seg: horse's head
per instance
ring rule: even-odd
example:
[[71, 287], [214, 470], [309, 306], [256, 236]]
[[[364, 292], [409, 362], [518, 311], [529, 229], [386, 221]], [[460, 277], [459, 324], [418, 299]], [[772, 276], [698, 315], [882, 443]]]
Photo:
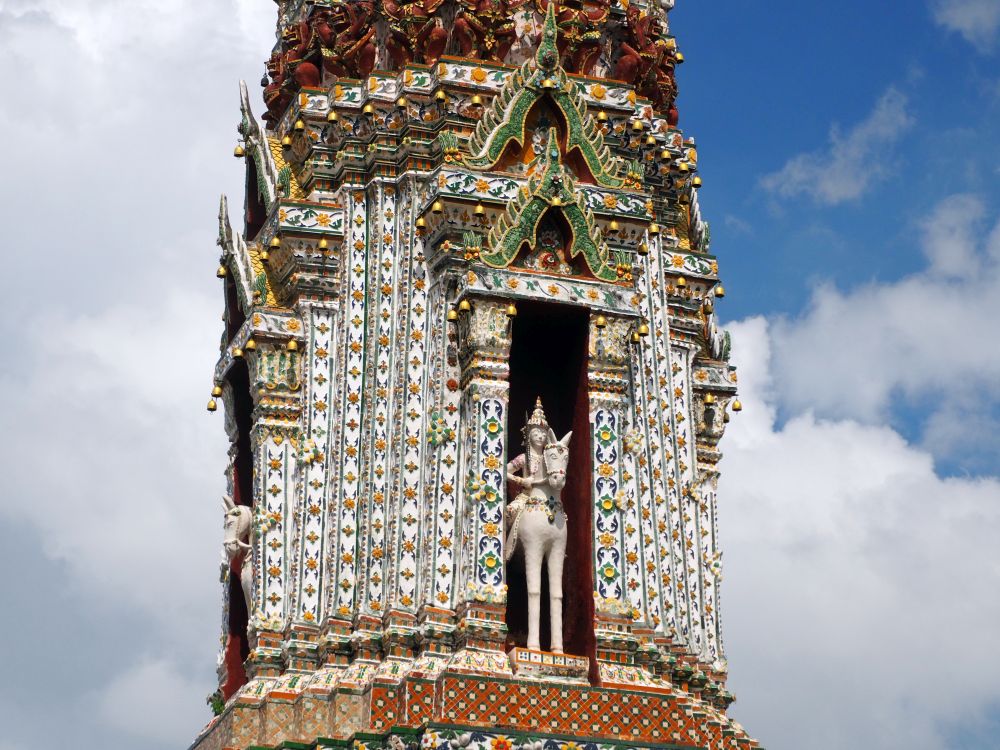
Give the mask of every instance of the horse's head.
[[224, 549], [228, 559], [232, 560], [243, 551], [250, 550], [249, 538], [252, 516], [252, 510], [246, 506], [236, 505], [231, 497], [227, 495], [223, 497], [224, 519]]
[[562, 439], [556, 440], [554, 433], [550, 430], [549, 439], [544, 448], [543, 454], [546, 477], [549, 486], [555, 490], [560, 490], [566, 485], [566, 470], [569, 459], [569, 451], [568, 447], [572, 432], [568, 432]]

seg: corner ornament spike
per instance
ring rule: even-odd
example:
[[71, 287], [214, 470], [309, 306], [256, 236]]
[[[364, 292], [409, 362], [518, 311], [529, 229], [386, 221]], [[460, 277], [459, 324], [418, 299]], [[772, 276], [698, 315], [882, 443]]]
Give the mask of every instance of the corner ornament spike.
[[558, 28], [555, 13], [555, 2], [550, 2], [547, 8], [545, 20], [543, 24], [542, 37], [535, 58], [538, 69], [547, 73], [554, 73], [559, 64], [560, 57], [557, 46]]
[[569, 226], [571, 234], [567, 256], [572, 259], [582, 254], [589, 268], [596, 278], [613, 282], [617, 280], [617, 268], [611, 261], [609, 248], [602, 240], [592, 213], [586, 207], [581, 193], [575, 192], [575, 184], [563, 166], [556, 128], [550, 128], [539, 177], [532, 177], [526, 191], [522, 190], [489, 233], [486, 247], [481, 253], [481, 260], [491, 267], [504, 268], [511, 265], [524, 243], [534, 246], [538, 244], [537, 232], [543, 216], [550, 210], [561, 212]]

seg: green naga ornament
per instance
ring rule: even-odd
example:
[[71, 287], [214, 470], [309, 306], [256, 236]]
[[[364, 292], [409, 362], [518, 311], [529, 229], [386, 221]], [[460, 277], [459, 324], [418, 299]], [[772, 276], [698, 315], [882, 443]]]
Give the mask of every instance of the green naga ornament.
[[555, 4], [549, 4], [541, 41], [534, 61], [526, 61], [519, 71], [510, 77], [481, 119], [469, 141], [469, 155], [464, 161], [468, 166], [482, 170], [494, 168], [508, 146], [513, 141], [523, 148], [526, 138], [527, 120], [534, 105], [547, 96], [563, 116], [567, 129], [565, 151], [578, 150], [596, 183], [607, 188], [638, 187], [641, 179], [635, 167], [612, 155], [604, 142], [603, 135], [595, 120], [586, 111], [586, 104], [581, 91], [559, 64], [559, 53], [556, 45], [557, 28], [554, 10]]
[[553, 127], [548, 130], [548, 139], [538, 171], [529, 181], [527, 191], [521, 191], [489, 233], [486, 245], [481, 254], [482, 261], [493, 267], [506, 267], [513, 261], [524, 244], [534, 247], [538, 244], [538, 229], [543, 217], [549, 210], [561, 212], [569, 225], [571, 235], [567, 253], [568, 258], [573, 259], [582, 255], [594, 276], [601, 280], [614, 282], [618, 278], [616, 265], [611, 262], [611, 252], [602, 239], [592, 212], [584, 205], [582, 193], [575, 191], [573, 180], [563, 165], [557, 130]]

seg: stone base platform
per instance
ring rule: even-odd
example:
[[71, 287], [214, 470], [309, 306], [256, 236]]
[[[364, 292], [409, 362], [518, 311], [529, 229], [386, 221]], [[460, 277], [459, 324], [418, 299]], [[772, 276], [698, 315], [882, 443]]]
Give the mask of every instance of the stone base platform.
[[508, 652], [513, 673], [516, 677], [576, 684], [587, 684], [590, 667], [590, 658], [549, 652], [518, 647]]
[[192, 746], [198, 750], [241, 750], [248, 748], [300, 747], [306, 749], [332, 746], [368, 750], [487, 750], [513, 750], [517, 748], [560, 750], [569, 740], [586, 750], [618, 750], [641, 748], [697, 748], [703, 750], [749, 750], [760, 746], [719, 709], [698, 699], [697, 695], [670, 688], [660, 692], [637, 687], [629, 689], [525, 678], [511, 678], [450, 672], [446, 669], [434, 676], [410, 675], [391, 681], [376, 678], [360, 689], [356, 683], [338, 684], [338, 680], [327, 680], [325, 690], [311, 685], [306, 677], [301, 692], [294, 698], [285, 691], [235, 697]]

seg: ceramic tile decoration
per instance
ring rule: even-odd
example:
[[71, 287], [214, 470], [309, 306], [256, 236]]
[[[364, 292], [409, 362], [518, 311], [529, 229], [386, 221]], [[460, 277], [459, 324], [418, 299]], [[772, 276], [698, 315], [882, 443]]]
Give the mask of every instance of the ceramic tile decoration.
[[247, 174], [242, 227], [234, 229], [225, 197], [220, 204], [218, 275], [223, 285], [224, 327], [208, 411], [224, 406], [228, 452], [217, 715], [194, 741], [196, 748], [337, 747], [355, 750], [611, 750], [625, 747], [730, 749], [759, 747], [725, 712], [732, 701], [719, 619], [718, 446], [731, 414], [740, 410], [727, 335], [717, 324], [714, 305], [724, 296], [708, 225], [701, 217], [697, 148], [678, 126], [675, 69], [683, 60], [666, 18], [674, 2], [466, 0], [279, 0], [276, 44], [268, 61], [261, 123], [242, 84], [238, 146]]

